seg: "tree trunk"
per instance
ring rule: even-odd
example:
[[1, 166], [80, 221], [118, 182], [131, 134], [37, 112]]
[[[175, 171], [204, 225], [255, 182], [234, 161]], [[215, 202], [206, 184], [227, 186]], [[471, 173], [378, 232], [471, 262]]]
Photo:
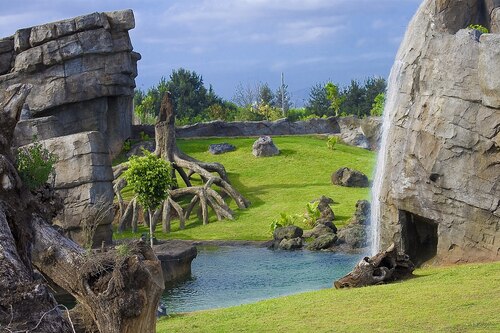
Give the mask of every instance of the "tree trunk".
[[377, 254], [371, 257], [366, 257], [361, 260], [349, 274], [334, 282], [334, 286], [338, 289], [343, 288], [360, 287], [386, 283], [411, 277], [415, 267], [407, 255], [398, 252], [393, 243], [388, 249]]
[[14, 130], [23, 104], [29, 92], [29, 86], [19, 85], [11, 88], [6, 92], [8, 96], [1, 99], [7, 102], [0, 105], [0, 331], [45, 332], [74, 332], [72, 316], [76, 315], [77, 311], [71, 311], [68, 320], [47, 287], [44, 278], [35, 278], [32, 265], [49, 280], [54, 282], [73, 295], [78, 303], [78, 324], [74, 326], [82, 331], [107, 333], [130, 332], [155, 332], [157, 303], [164, 288], [161, 266], [151, 248], [140, 241], [126, 245], [121, 252], [86, 252], [78, 245], [60, 234], [45, 221], [51, 218], [52, 212], [41, 204], [22, 183], [15, 169], [10, 149]]

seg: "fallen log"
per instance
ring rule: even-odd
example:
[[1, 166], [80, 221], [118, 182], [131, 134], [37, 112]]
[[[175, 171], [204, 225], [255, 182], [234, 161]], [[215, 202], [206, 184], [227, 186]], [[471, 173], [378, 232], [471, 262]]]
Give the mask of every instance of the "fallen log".
[[386, 283], [398, 280], [402, 280], [411, 277], [415, 267], [408, 255], [402, 253], [398, 253], [397, 249], [393, 243], [388, 249], [377, 254], [371, 257], [366, 257], [361, 260], [350, 273], [334, 282], [334, 287], [338, 289], [343, 288], [361, 287], [366, 286]]

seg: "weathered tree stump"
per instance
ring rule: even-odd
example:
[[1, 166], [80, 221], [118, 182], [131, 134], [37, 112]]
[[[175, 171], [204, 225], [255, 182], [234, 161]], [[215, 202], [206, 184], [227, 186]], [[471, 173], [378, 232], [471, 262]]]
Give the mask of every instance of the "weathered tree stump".
[[406, 254], [398, 253], [394, 243], [388, 249], [377, 254], [371, 257], [366, 257], [361, 260], [349, 274], [334, 282], [334, 287], [338, 289], [343, 288], [361, 287], [366, 286], [386, 283], [411, 277], [414, 269], [414, 265]]
[[[203, 223], [207, 225], [209, 217], [207, 209], [212, 208], [218, 220], [226, 219], [233, 219], [233, 212], [223, 199], [223, 194], [232, 198], [240, 209], [247, 208], [250, 204], [230, 183], [224, 166], [219, 163], [208, 163], [197, 160], [183, 153], [176, 144], [175, 127], [175, 113], [170, 93], [167, 92], [162, 101], [158, 121], [155, 127], [156, 155], [166, 160], [172, 164], [172, 177], [177, 172], [185, 184], [185, 188], [175, 188], [169, 191], [169, 197], [154, 214], [162, 217], [162, 228], [164, 232], [170, 232], [171, 211], [174, 210], [180, 218], [180, 229], [184, 229], [186, 221], [189, 217], [195, 205], [199, 204]], [[126, 181], [119, 176], [129, 167], [126, 162], [114, 168], [115, 183], [114, 188], [119, 204], [121, 217], [119, 231], [125, 226], [131, 214], [129, 210], [130, 202], [126, 208], [120, 192], [126, 185]], [[186, 208], [182, 208], [176, 201], [184, 197], [191, 197], [191, 202]], [[192, 186], [191, 177], [195, 174], [199, 175], [204, 184], [200, 186]], [[217, 186], [222, 193], [215, 191], [211, 186]]]

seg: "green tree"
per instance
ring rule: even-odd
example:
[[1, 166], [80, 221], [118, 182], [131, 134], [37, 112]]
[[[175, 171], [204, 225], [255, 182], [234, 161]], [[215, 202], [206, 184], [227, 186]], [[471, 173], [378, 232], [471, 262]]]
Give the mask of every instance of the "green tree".
[[372, 105], [376, 97], [380, 94], [385, 92], [386, 88], [386, 80], [381, 77], [373, 77], [366, 80], [364, 85], [365, 89], [365, 98], [362, 107], [362, 111], [363, 115], [370, 115], [371, 109], [372, 109]]
[[365, 98], [365, 90], [363, 86], [359, 82], [355, 80], [351, 80], [351, 81], [348, 87], [344, 89], [343, 93], [344, 101], [341, 107], [343, 113], [360, 117], [364, 116], [362, 111]]
[[372, 110], [371, 108], [370, 114], [373, 116], [380, 116], [383, 114], [385, 101], [385, 94], [383, 93], [379, 93], [375, 98], [372, 105]]
[[325, 84], [318, 83], [312, 87], [310, 92], [308, 101], [306, 105], [306, 114], [313, 114], [318, 116], [331, 115], [330, 102], [327, 97], [327, 93], [325, 89]]
[[287, 116], [291, 106], [291, 98], [289, 93], [288, 92], [288, 85], [284, 84], [283, 87], [280, 87], [276, 90], [275, 95], [275, 105], [273, 105], [277, 108], [282, 109], [283, 116], [285, 117]]
[[144, 156], [132, 156], [129, 161], [129, 167], [123, 174], [127, 182], [137, 197], [138, 201], [149, 214], [150, 228], [150, 234], [151, 246], [153, 246], [153, 238], [154, 232], [153, 227], [153, 212], [168, 196], [168, 191], [175, 183], [175, 179], [172, 178], [171, 166], [168, 162], [145, 150], [144, 151]]
[[332, 83], [333, 82], [329, 82], [325, 85], [326, 97], [329, 100], [330, 104], [329, 108], [333, 111], [336, 117], [340, 116], [339, 115], [340, 106], [341, 106], [345, 98], [345, 97], [340, 94], [338, 86]]
[[[202, 77], [195, 72], [181, 68], [172, 72], [166, 85], [167, 89], [171, 93], [177, 118], [198, 119], [203, 118], [204, 114], [204, 110], [209, 106], [208, 90], [204, 87]], [[211, 97], [213, 100], [214, 96]]]

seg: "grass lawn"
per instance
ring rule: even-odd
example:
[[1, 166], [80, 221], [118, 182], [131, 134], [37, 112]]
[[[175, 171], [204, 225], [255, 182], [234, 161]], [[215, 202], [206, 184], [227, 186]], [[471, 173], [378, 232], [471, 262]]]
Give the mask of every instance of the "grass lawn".
[[[194, 214], [184, 230], [179, 230], [177, 220], [172, 225], [172, 231], [169, 235], [161, 233], [161, 226], [157, 228], [156, 237], [161, 238], [239, 240], [270, 240], [269, 224], [283, 212], [290, 214], [302, 214], [305, 210], [306, 203], [323, 195], [331, 197], [337, 203], [332, 206], [336, 216], [335, 225], [342, 227], [354, 213], [356, 200], [369, 198], [370, 188], [348, 188], [332, 185], [330, 181], [331, 173], [344, 166], [360, 170], [371, 178], [375, 161], [375, 153], [364, 149], [337, 144], [334, 151], [327, 149], [326, 138], [309, 136], [273, 137], [274, 142], [281, 151], [279, 156], [264, 158], [255, 158], [252, 154], [252, 145], [256, 138], [222, 138], [178, 140], [179, 147], [188, 154], [202, 161], [222, 163], [228, 172], [231, 183], [252, 203], [247, 210], [239, 210], [233, 202], [231, 206], [237, 215], [235, 220], [216, 221], [215, 217], [211, 216], [211, 223], [203, 226]], [[207, 151], [209, 144], [227, 142], [237, 147], [236, 151], [220, 155], [212, 155]], [[115, 237], [132, 237], [132, 233], [126, 232]], [[146, 232], [146, 228], [139, 231]], [[304, 227], [300, 221], [299, 226]]]
[[417, 277], [408, 281], [392, 284], [346, 290], [329, 289], [299, 294], [230, 308], [190, 313], [159, 320], [156, 332], [285, 332], [289, 333], [298, 332], [492, 332], [500, 332], [500, 262], [495, 263], [461, 265], [452, 267], [419, 269], [415, 273]]

